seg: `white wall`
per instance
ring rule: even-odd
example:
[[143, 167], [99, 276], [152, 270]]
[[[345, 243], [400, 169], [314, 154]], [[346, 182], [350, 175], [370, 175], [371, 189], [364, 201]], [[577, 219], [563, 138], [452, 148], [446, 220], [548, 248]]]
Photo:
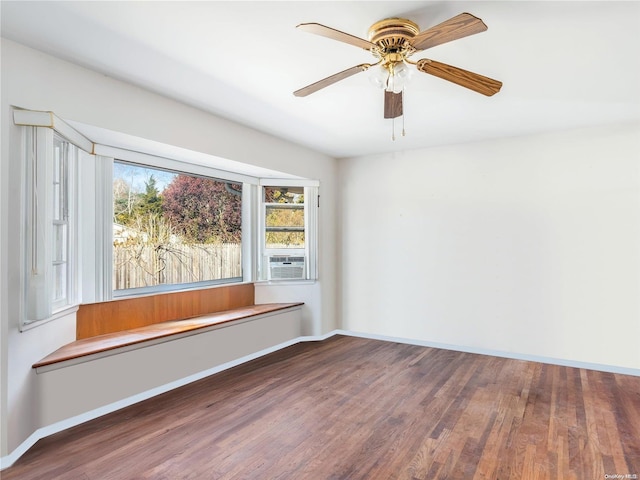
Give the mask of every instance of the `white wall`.
[[343, 329], [452, 345], [470, 349], [640, 369], [640, 137], [640, 123], [500, 140], [343, 160], [340, 165], [342, 268], [341, 309]]
[[[2, 39], [2, 143], [0, 171], [2, 262], [2, 277], [0, 281], [0, 330], [2, 337], [0, 396], [0, 456], [8, 455], [36, 429], [40, 402], [46, 400], [39, 397], [31, 365], [61, 345], [73, 339], [73, 316], [22, 333], [18, 331], [20, 285], [18, 281], [19, 215], [19, 180], [17, 176], [15, 133], [10, 110], [11, 105], [37, 110], [51, 110], [60, 117], [156, 141], [296, 175], [320, 181], [323, 206], [319, 215], [320, 233], [319, 257], [321, 281], [303, 286], [307, 330], [325, 333], [335, 328], [336, 271], [333, 260], [336, 251], [335, 218], [336, 204], [334, 200], [337, 166], [335, 160], [301, 147], [211, 115], [163, 97]], [[265, 294], [261, 300], [270, 301], [270, 294]], [[280, 291], [271, 289], [272, 295], [279, 295]]]

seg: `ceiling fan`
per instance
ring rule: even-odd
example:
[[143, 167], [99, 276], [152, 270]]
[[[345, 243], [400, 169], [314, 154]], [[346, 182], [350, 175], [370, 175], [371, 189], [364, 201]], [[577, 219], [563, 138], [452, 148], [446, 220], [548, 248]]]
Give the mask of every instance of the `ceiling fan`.
[[375, 66], [381, 66], [371, 80], [385, 90], [384, 111], [384, 118], [395, 118], [403, 115], [403, 96], [404, 86], [411, 72], [409, 65], [415, 66], [418, 71], [436, 76], [487, 96], [492, 96], [500, 90], [502, 82], [471, 72], [426, 58], [414, 62], [408, 58], [417, 52], [487, 30], [487, 26], [478, 18], [468, 13], [463, 13], [421, 32], [417, 24], [405, 18], [388, 18], [375, 23], [369, 29], [369, 41], [317, 23], [304, 23], [297, 26], [301, 30], [359, 47], [369, 51], [377, 60], [374, 64], [363, 63], [325, 78], [295, 91], [294, 96], [304, 97], [337, 82]]

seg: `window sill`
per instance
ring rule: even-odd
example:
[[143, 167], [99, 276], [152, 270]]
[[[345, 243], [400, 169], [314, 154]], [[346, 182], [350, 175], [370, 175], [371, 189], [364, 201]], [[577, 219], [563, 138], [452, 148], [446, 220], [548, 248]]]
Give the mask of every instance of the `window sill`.
[[240, 277], [235, 277], [230, 279], [184, 284], [178, 287], [174, 284], [168, 285], [159, 285], [154, 287], [140, 288], [136, 288], [125, 290], [112, 291], [112, 296], [111, 300], [115, 300], [135, 298], [146, 297], [161, 294], [167, 294], [194, 291], [226, 286], [247, 284], [253, 282], [245, 281]]
[[50, 322], [69, 315], [74, 314], [78, 311], [79, 305], [72, 305], [74, 306], [69, 306], [56, 311], [49, 317], [45, 319], [32, 321], [28, 322], [29, 323], [22, 322], [20, 326], [20, 332], [24, 332], [38, 327]]
[[266, 280], [256, 281], [255, 284], [257, 286], [283, 286], [306, 285], [312, 285], [317, 283], [317, 279], [308, 279], [298, 280], [291, 279], [287, 280]]

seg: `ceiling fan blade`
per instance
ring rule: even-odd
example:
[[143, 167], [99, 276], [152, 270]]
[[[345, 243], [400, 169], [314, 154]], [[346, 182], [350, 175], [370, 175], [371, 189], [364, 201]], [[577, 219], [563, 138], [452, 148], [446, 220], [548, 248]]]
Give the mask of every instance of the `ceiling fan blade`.
[[478, 18], [468, 13], [462, 13], [446, 21], [417, 34], [408, 42], [417, 50], [423, 50], [445, 43], [487, 30], [487, 26]]
[[294, 95], [298, 97], [304, 97], [308, 95], [353, 75], [367, 70], [372, 65], [368, 64], [360, 64], [325, 78], [321, 80], [300, 89], [294, 92]]
[[403, 102], [402, 104], [403, 97], [402, 93], [397, 93], [386, 91], [384, 93], [384, 119], [397, 118], [403, 114]]
[[322, 36], [356, 46], [368, 50], [369, 50], [377, 46], [375, 44], [366, 40], [326, 26], [316, 23], [304, 23], [297, 26], [297, 28], [307, 32]]
[[502, 82], [471, 72], [442, 63], [427, 59], [422, 59], [417, 62], [416, 66], [418, 70], [457, 84], [490, 97], [501, 90]]

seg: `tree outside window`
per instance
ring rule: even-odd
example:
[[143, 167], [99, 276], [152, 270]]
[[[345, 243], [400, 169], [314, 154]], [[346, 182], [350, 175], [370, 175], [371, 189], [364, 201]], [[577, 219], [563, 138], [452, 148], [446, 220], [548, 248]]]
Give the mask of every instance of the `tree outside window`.
[[241, 239], [242, 185], [213, 178], [163, 170], [116, 161], [114, 165], [113, 196], [114, 225], [113, 252], [113, 287], [115, 291], [164, 285], [188, 284], [241, 278]]

